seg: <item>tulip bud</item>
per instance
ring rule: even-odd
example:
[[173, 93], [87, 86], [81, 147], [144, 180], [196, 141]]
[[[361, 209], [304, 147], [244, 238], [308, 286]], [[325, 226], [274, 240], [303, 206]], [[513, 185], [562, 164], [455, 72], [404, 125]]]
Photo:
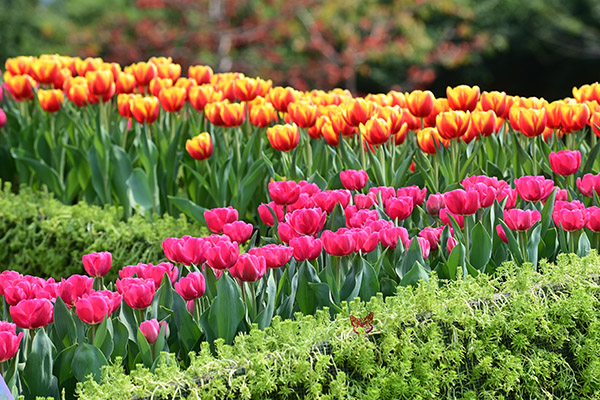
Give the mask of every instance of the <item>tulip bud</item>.
[[110, 309], [109, 301], [104, 295], [96, 293], [92, 293], [88, 295], [85, 295], [78, 300], [76, 304], [76, 312], [79, 318], [84, 322], [92, 325], [97, 324], [103, 321], [109, 313]]
[[343, 186], [348, 190], [361, 190], [365, 186], [368, 179], [367, 173], [363, 170], [345, 170], [340, 172], [340, 179]]
[[85, 269], [88, 274], [93, 277], [102, 277], [106, 275], [109, 271], [112, 265], [112, 254], [109, 252], [102, 252], [98, 253], [97, 252], [89, 254], [82, 256], [82, 261]]
[[184, 277], [182, 277], [179, 281], [175, 283], [174, 288], [177, 293], [181, 295], [184, 300], [188, 301], [196, 299], [201, 297], [205, 292], [205, 278], [201, 273], [197, 272], [193, 272]]
[[53, 305], [49, 299], [31, 299], [29, 300], [23, 300], [14, 306], [10, 306], [9, 311], [12, 319], [17, 326], [24, 329], [36, 329], [47, 325], [53, 321], [54, 309]]
[[207, 132], [203, 132], [193, 138], [186, 141], [186, 149], [192, 158], [201, 161], [210, 158], [213, 153], [213, 146], [210, 134]]
[[245, 282], [254, 282], [263, 277], [267, 270], [265, 257], [253, 255], [247, 253], [240, 255], [236, 263], [229, 270], [233, 277]]
[[239, 247], [237, 242], [220, 241], [212, 247], [206, 250], [205, 255], [209, 266], [215, 269], [222, 270], [232, 267], [237, 261], [239, 257]]
[[293, 249], [293, 256], [297, 262], [305, 261], [306, 260], [311, 261], [317, 258], [321, 254], [322, 250], [322, 243], [320, 239], [316, 239], [311, 236], [299, 236], [301, 237], [294, 238], [289, 241], [290, 245]]
[[146, 339], [150, 345], [154, 345], [158, 339], [160, 333], [163, 328], [166, 336], [167, 332], [167, 326], [166, 321], [158, 322], [155, 318], [150, 320], [144, 321], [141, 323], [139, 328], [143, 335]]
[[299, 134], [298, 127], [294, 124], [288, 124], [284, 125], [276, 125], [267, 129], [267, 134], [269, 141], [271, 145], [275, 150], [282, 151], [290, 151], [297, 147], [299, 140]]
[[550, 153], [549, 158], [550, 164], [553, 171], [557, 174], [563, 176], [567, 176], [572, 175], [577, 172], [580, 166], [581, 162], [581, 154], [579, 151], [561, 150], [562, 151]]

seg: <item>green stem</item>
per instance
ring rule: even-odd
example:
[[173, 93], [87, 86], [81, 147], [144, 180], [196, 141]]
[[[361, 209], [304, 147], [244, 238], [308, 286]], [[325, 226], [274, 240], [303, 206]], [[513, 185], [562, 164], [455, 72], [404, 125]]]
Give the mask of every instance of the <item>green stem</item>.
[[177, 117], [175, 113], [169, 113], [170, 133], [170, 139], [169, 143], [173, 142], [174, 138], [175, 138], [176, 124], [176, 119]]
[[96, 326], [96, 324], [95, 324], [91, 326], [91, 343], [93, 344], [95, 340]]
[[439, 180], [439, 168], [438, 164], [439, 162], [437, 154], [433, 154], [432, 157], [432, 164], [434, 176], [434, 182], [436, 186], [434, 188], [430, 188], [435, 192], [438, 192], [439, 190], [440, 185], [441, 187]]
[[241, 164], [241, 152], [240, 147], [239, 130], [238, 128], [234, 128], [235, 148], [236, 153], [237, 165], [238, 171]]
[[144, 312], [144, 310], [140, 310], [142, 309], [136, 311], [138, 312], [136, 313], [138, 318], [137, 325], [139, 327], [141, 323], [145, 321]]
[[0, 362], [0, 374], [3, 378], [5, 374], [5, 362]]
[[384, 146], [380, 146], [380, 148], [376, 150], [379, 151], [380, 161], [382, 169], [382, 173], [384, 182], [383, 181], [383, 186], [387, 186], [388, 179], [387, 178], [385, 154], [385, 148]]
[[361, 163], [362, 169], [366, 171], [366, 154], [363, 142], [363, 137], [361, 132], [359, 128], [359, 135], [358, 140], [359, 138], [359, 143], [361, 158]]
[[305, 153], [306, 159], [307, 173], [307, 177], [311, 175], [312, 175], [312, 150], [310, 141], [310, 137], [307, 133], [305, 136]]
[[578, 231], [569, 232], [570, 239], [569, 242], [570, 252], [576, 254], [577, 252], [578, 244], [580, 236], [581, 236], [582, 230], [576, 230]]
[[467, 215], [468, 216], [464, 216], [464, 227], [465, 247], [467, 258], [470, 254], [470, 222], [471, 216]]
[[335, 260], [334, 264], [336, 281], [337, 289], [336, 287], [337, 292], [337, 296], [338, 300], [340, 298], [341, 288], [341, 257], [334, 256], [334, 260]]
[[527, 262], [528, 261], [527, 248], [527, 233], [526, 231], [523, 231], [519, 232], [519, 243], [520, 245], [523, 262]]
[[532, 141], [532, 156], [533, 160], [532, 165], [532, 171], [534, 176], [538, 175], [537, 174], [537, 137], [534, 137]]
[[250, 290], [250, 294], [252, 297], [251, 302], [252, 300], [253, 310], [253, 314], [251, 320], [253, 321], [255, 320], [258, 313], [257, 306], [256, 292], [255, 283], [251, 282], [248, 283]]

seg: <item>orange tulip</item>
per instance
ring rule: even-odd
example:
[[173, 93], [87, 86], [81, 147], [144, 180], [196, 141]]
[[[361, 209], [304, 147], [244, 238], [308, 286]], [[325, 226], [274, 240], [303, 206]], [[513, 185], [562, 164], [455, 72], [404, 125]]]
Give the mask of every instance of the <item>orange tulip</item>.
[[87, 72], [100, 70], [104, 61], [100, 58], [93, 58], [89, 57], [83, 60], [79, 59], [80, 58], [75, 59], [75, 68], [78, 75], [84, 77], [86, 76]]
[[220, 101], [223, 99], [222, 93], [216, 90], [210, 85], [201, 85], [199, 86], [191, 87], [188, 94], [189, 100], [191, 104], [195, 109], [199, 111], [203, 111], [206, 105], [209, 103]]
[[186, 141], [186, 149], [192, 158], [201, 161], [209, 158], [213, 153], [213, 147], [211, 137], [208, 132], [203, 132], [193, 138]]
[[267, 134], [269, 141], [271, 145], [275, 150], [287, 152], [293, 149], [298, 146], [299, 140], [299, 132], [298, 127], [294, 124], [287, 124], [283, 125], [275, 125], [267, 129]]
[[447, 87], [446, 91], [448, 102], [450, 109], [454, 110], [471, 111], [475, 110], [479, 99], [480, 92], [480, 88], [477, 86], [470, 87], [466, 85], [460, 85], [454, 88]]
[[274, 87], [268, 92], [267, 97], [268, 101], [280, 112], [287, 112], [289, 104], [294, 102], [298, 96], [298, 92], [294, 89], [290, 87]]
[[573, 92], [573, 96], [578, 102], [582, 103], [588, 101], [595, 101], [600, 103], [600, 83], [596, 82], [592, 84], [588, 84], [584, 85], [579, 88], [574, 87], [572, 91]]
[[187, 78], [181, 77], [175, 82], [174, 86], [182, 88], [186, 90], [186, 100], [189, 93], [190, 89], [198, 85], [196, 81], [192, 78]]
[[87, 84], [70, 84], [66, 92], [68, 99], [79, 107], [84, 107], [90, 104], [97, 102], [97, 98], [89, 93], [88, 85]]
[[277, 114], [272, 104], [268, 102], [265, 102], [259, 105], [255, 105], [250, 108], [249, 118], [252, 125], [263, 128], [278, 120], [277, 119]]
[[54, 90], [55, 89], [64, 89], [64, 87], [67, 81], [72, 78], [71, 71], [69, 68], [63, 68], [59, 70], [57, 75], [53, 83]]
[[343, 137], [349, 137], [353, 136], [356, 132], [356, 128], [348, 124], [345, 119], [343, 111], [341, 111], [338, 107], [336, 112], [329, 113], [329, 118], [336, 133], [338, 135], [341, 133]]
[[377, 118], [382, 118], [386, 120], [390, 129], [392, 135], [396, 134], [401, 128], [405, 124], [408, 126], [405, 122], [402, 121], [402, 112], [399, 106], [385, 106], [379, 108], [376, 114]]
[[196, 65], [194, 66], [190, 66], [188, 70], [188, 76], [196, 81], [200, 85], [210, 83], [213, 75], [213, 71], [210, 66], [200, 65]]
[[529, 98], [517, 97], [515, 95], [513, 106], [521, 107], [525, 108], [534, 109], [542, 109], [547, 102], [544, 98], [530, 97]]
[[164, 110], [168, 112], [178, 112], [182, 109], [185, 104], [186, 94], [186, 90], [183, 88], [177, 87], [163, 88], [159, 93], [159, 97], [160, 103]]
[[165, 88], [169, 88], [173, 86], [173, 81], [169, 78], [163, 78], [155, 77], [150, 81], [149, 86], [149, 91], [153, 96], [158, 97], [160, 92]]
[[493, 110], [489, 110], [487, 111], [478, 111], [472, 112], [470, 117], [471, 121], [470, 122], [474, 129], [476, 133], [485, 136], [490, 136], [492, 133], [497, 132], [496, 127], [497, 117]]
[[256, 98], [260, 93], [260, 86], [258, 80], [246, 77], [235, 79], [233, 89], [235, 96], [235, 98], [241, 101], [250, 101]]
[[407, 136], [408, 131], [408, 127], [407, 123], [403, 123], [400, 128], [397, 132], [393, 133], [394, 139], [394, 144], [397, 145], [401, 145], [405, 140]]
[[[436, 118], [440, 113], [450, 111], [448, 100], [444, 98], [436, 98], [434, 101], [434, 106], [432, 111], [427, 117], [423, 118], [424, 126], [427, 127], [436, 127]], [[420, 124], [419, 119], [415, 118], [417, 125], [412, 129], [420, 129]]]
[[343, 108], [344, 114], [343, 114], [346, 121], [350, 126], [356, 127], [367, 122], [374, 114], [376, 112], [377, 108], [376, 104], [365, 100], [360, 98], [356, 99], [353, 99], [346, 103]]
[[134, 76], [136, 80], [138, 86], [148, 86], [151, 80], [157, 76], [157, 68], [155, 64], [143, 62], [139, 62], [131, 65], [131, 72]]
[[114, 95], [115, 91], [115, 87], [114, 78], [110, 70], [103, 70], [99, 71], [91, 71], [86, 73], [85, 77], [87, 81], [90, 94], [101, 98], [103, 102], [107, 102]]
[[38, 59], [34, 61], [31, 65], [31, 74], [34, 79], [41, 84], [53, 84], [58, 74], [60, 67], [60, 63], [58, 59], [48, 58], [43, 59]]
[[159, 101], [157, 97], [151, 96], [144, 97], [137, 97], [131, 100], [131, 111], [132, 115], [137, 122], [141, 124], [150, 124], [156, 121], [158, 117], [159, 113]]
[[562, 129], [566, 133], [570, 133], [578, 131], [582, 129], [586, 124], [587, 126], [590, 116], [590, 110], [586, 104], [578, 104], [566, 105], [559, 108], [559, 111]]
[[175, 82], [180, 77], [181, 73], [181, 67], [179, 64], [167, 63], [160, 64], [155, 64], [157, 67], [157, 76], [160, 78], [168, 78]]
[[376, 94], [369, 94], [364, 97], [364, 101], [371, 102], [381, 107], [389, 106], [391, 104], [392, 100], [390, 96], [386, 94], [380, 93]]
[[290, 103], [287, 107], [289, 116], [292, 121], [300, 127], [305, 128], [309, 128], [315, 124], [317, 118], [318, 108], [317, 106], [306, 101], [301, 101]]
[[406, 100], [409, 111], [415, 116], [419, 118], [423, 118], [428, 116], [433, 110], [435, 97], [431, 91], [414, 90], [406, 96]]
[[529, 137], [533, 137], [541, 135], [544, 131], [546, 127], [546, 122], [547, 118], [545, 109], [536, 109], [518, 108], [518, 124], [519, 130], [524, 134]]
[[561, 122], [560, 109], [567, 104], [563, 101], [554, 101], [554, 102], [544, 105], [546, 112], [547, 117], [546, 126], [555, 129], [561, 129]]
[[483, 111], [493, 110], [498, 117], [505, 118], [508, 116], [508, 112], [510, 107], [508, 103], [508, 98], [505, 92], [501, 92], [495, 91], [488, 92], [484, 91], [481, 95], [480, 104]]
[[407, 96], [403, 93], [392, 90], [388, 92], [388, 96], [390, 97], [389, 105], [392, 106], [398, 106], [402, 108], [406, 108], [408, 107], [406, 97]]
[[442, 145], [447, 148], [450, 142], [441, 138], [436, 128], [425, 128], [417, 131], [417, 141], [419, 146], [425, 153], [430, 154], [436, 154], [436, 145], [438, 148]]
[[[339, 144], [340, 136], [339, 131], [334, 127], [333, 123], [329, 117], [325, 116], [319, 116], [315, 125], [316, 129], [329, 145], [336, 146]], [[316, 138], [312, 134], [311, 137]]]
[[385, 143], [389, 138], [392, 133], [386, 119], [374, 117], [370, 119], [364, 124], [360, 126], [360, 130], [366, 142], [372, 145], [380, 145]]
[[34, 93], [33, 88], [37, 86], [36, 82], [31, 76], [27, 75], [16, 75], [14, 76], [9, 76], [5, 77], [5, 83], [9, 91], [14, 97], [16, 101], [31, 100], [34, 98]]
[[64, 101], [64, 95], [61, 90], [53, 89], [48, 90], [40, 89], [37, 94], [38, 99], [41, 107], [47, 112], [52, 113], [57, 112], [61, 108]]
[[157, 66], [165, 64], [171, 64], [172, 62], [172, 58], [170, 57], [160, 57], [152, 56], [148, 61], [148, 63], [151, 63]]
[[246, 114], [245, 103], [228, 103], [224, 104], [220, 111], [222, 122], [228, 127], [234, 127], [242, 125], [245, 120]]
[[236, 100], [235, 91], [235, 82], [238, 78], [227, 81], [223, 79], [222, 83], [218, 86], [214, 85], [222, 92], [223, 96], [223, 98], [229, 101], [229, 102], [233, 102]]
[[28, 56], [20, 56], [13, 58], [8, 58], [5, 63], [5, 69], [13, 75], [25, 75], [30, 73], [31, 66], [35, 60], [34, 57]]
[[593, 131], [596, 135], [596, 136], [600, 137], [600, 112], [595, 112], [591, 115], [589, 123]]
[[221, 109], [227, 104], [229, 104], [228, 100], [222, 100], [224, 101], [219, 101], [206, 104], [204, 111], [206, 116], [213, 125], [218, 126], [224, 126], [226, 125], [221, 116]]
[[439, 114], [436, 118], [436, 126], [440, 137], [447, 140], [458, 138], [464, 135], [468, 128], [470, 119], [469, 114], [463, 111], [447, 111]]
[[117, 101], [118, 111], [121, 116], [125, 118], [132, 118], [131, 103], [133, 99], [138, 98], [142, 98], [142, 96], [134, 94], [127, 93], [117, 94]]
[[132, 93], [135, 91], [136, 81], [135, 77], [131, 74], [122, 72], [117, 75], [116, 84], [115, 82], [116, 88], [116, 94]]

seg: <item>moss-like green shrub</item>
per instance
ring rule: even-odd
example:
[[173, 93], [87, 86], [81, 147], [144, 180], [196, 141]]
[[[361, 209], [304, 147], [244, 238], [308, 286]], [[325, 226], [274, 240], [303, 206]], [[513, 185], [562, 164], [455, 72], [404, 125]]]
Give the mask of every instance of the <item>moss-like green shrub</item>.
[[[416, 288], [399, 288], [397, 295], [389, 298], [375, 297], [369, 303], [352, 302], [331, 322], [328, 311], [321, 311], [315, 316], [296, 315], [296, 321], [275, 318], [271, 327], [263, 331], [255, 329], [236, 338], [233, 347], [218, 343], [214, 355], [206, 344], [198, 354], [192, 355], [191, 367], [183, 370], [164, 352], [164, 363], [153, 372], [139, 366], [127, 376], [119, 364], [105, 368], [101, 382], [88, 381], [78, 386], [80, 399], [200, 398], [205, 399], [572, 399], [600, 398], [600, 258], [594, 253], [587, 258], [561, 255], [556, 266], [541, 263], [539, 272], [506, 264], [495, 277], [483, 276], [452, 282], [441, 287], [437, 279], [422, 283]], [[365, 316], [369, 311], [375, 314], [375, 329], [367, 336], [353, 333], [349, 315]]]
[[184, 235], [201, 236], [207, 234], [207, 230], [196, 223], [189, 223], [186, 218], [161, 217], [155, 216], [151, 222], [140, 216], [135, 216], [124, 222], [119, 219], [119, 210], [114, 207], [102, 208], [81, 203], [71, 206], [64, 205], [46, 193], [35, 192], [23, 186], [18, 195], [11, 193], [8, 183], [0, 192], [0, 267], [38, 276], [60, 278], [79, 273], [85, 273], [81, 260], [83, 255], [96, 251], [110, 251], [113, 256], [113, 267], [107, 278], [114, 280], [118, 269], [131, 264], [166, 261], [161, 244], [166, 237], [180, 237]]

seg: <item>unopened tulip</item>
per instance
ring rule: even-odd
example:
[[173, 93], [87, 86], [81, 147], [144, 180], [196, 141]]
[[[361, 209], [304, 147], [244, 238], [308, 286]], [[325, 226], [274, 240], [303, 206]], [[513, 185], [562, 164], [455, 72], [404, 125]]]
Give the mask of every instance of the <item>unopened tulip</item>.
[[361, 98], [356, 98], [358, 99], [353, 99], [346, 103], [344, 109], [344, 117], [347, 123], [352, 126], [357, 127], [361, 124], [365, 124], [371, 117], [375, 115], [377, 108], [376, 104], [372, 102]]
[[117, 280], [117, 289], [122, 296], [127, 305], [132, 308], [142, 310], [150, 306], [153, 300], [156, 290], [154, 281], [150, 279], [134, 278], [125, 278], [121, 280]]
[[249, 224], [242, 221], [236, 221], [231, 223], [225, 224], [223, 227], [223, 233], [228, 236], [231, 240], [239, 243], [240, 244], [246, 243], [250, 238], [252, 236], [253, 228], [252, 224]]
[[186, 149], [191, 157], [199, 161], [205, 160], [211, 157], [213, 153], [213, 146], [211, 137], [208, 132], [203, 132], [193, 138], [186, 141]]
[[0, 129], [4, 126], [6, 125], [7, 121], [7, 117], [5, 113], [1, 108], [0, 110]]
[[[223, 97], [222, 93], [216, 90], [210, 85], [203, 85], [190, 88], [188, 95], [190, 103], [197, 111], [203, 111], [208, 104], [221, 101]], [[216, 112], [218, 113], [220, 120], [220, 112]]]
[[268, 184], [268, 188], [269, 194], [272, 200], [277, 204], [282, 205], [286, 205], [295, 203], [298, 199], [300, 194], [300, 187], [296, 182], [292, 181], [273, 181]]
[[528, 210], [513, 209], [509, 210], [504, 210], [503, 214], [505, 222], [509, 229], [520, 232], [524, 231], [528, 231], [535, 223], [541, 219], [541, 215], [539, 211], [535, 210]]
[[59, 291], [59, 295], [66, 305], [70, 308], [74, 307], [78, 300], [84, 295], [92, 293], [93, 278], [81, 275], [72, 275], [66, 280], [62, 278]]
[[600, 197], [600, 174], [595, 175], [591, 174], [586, 174], [581, 178], [577, 178], [576, 185], [579, 190], [584, 196], [592, 198], [594, 197], [594, 190]]
[[368, 179], [367, 173], [363, 170], [345, 170], [340, 172], [340, 179], [343, 186], [348, 190], [361, 190], [365, 185]]
[[331, 255], [340, 257], [352, 254], [356, 248], [356, 244], [353, 236], [349, 230], [345, 229], [341, 229], [336, 232], [334, 232], [327, 230], [322, 233], [321, 238], [325, 252]]
[[296, 210], [291, 213], [286, 215], [286, 221], [299, 236], [313, 236], [320, 232], [326, 221], [327, 213], [319, 208], [313, 208], [311, 209], [300, 209]]
[[391, 130], [388, 124], [387, 120], [380, 118], [375, 117], [368, 120], [365, 124], [360, 126], [361, 132], [366, 142], [372, 145], [380, 145], [385, 143], [389, 138], [391, 134]]
[[291, 239], [289, 243], [293, 250], [293, 256], [295, 260], [299, 262], [307, 260], [310, 261], [316, 259], [321, 254], [322, 250], [322, 243], [320, 239], [316, 239], [311, 236], [302, 236], [295, 238]]
[[492, 110], [497, 116], [501, 118], [505, 118], [508, 116], [509, 108], [507, 102], [507, 96], [505, 92], [496, 92], [498, 91], [486, 92], [485, 91], [481, 93], [481, 97], [480, 101], [482, 110], [485, 111]]
[[341, 190], [326, 190], [316, 194], [312, 197], [316, 206], [322, 209], [328, 213], [332, 213], [335, 207], [338, 202], [342, 208], [346, 208], [350, 202], [351, 196], [350, 191], [339, 189]]
[[354, 202], [358, 209], [368, 209], [372, 207], [376, 202], [377, 201], [376, 196], [376, 195], [370, 193], [366, 195], [364, 194], [355, 194], [354, 197]]
[[273, 216], [269, 208], [275, 212], [276, 217], [279, 222], [283, 221], [284, 217], [284, 210], [282, 205], [278, 205], [273, 201], [267, 204], [263, 203], [259, 204], [258, 210], [259, 216], [262, 222], [269, 226], [274, 226]]
[[225, 208], [216, 208], [209, 210], [204, 211], [204, 216], [208, 229], [212, 232], [220, 234], [223, 233], [223, 229], [224, 225], [230, 223], [234, 222], [238, 220], [238, 211], [230, 206]]
[[[267, 99], [278, 111], [283, 112], [288, 112], [289, 104], [293, 103], [296, 99], [297, 94], [296, 90], [290, 87], [273, 87], [267, 95]], [[312, 124], [314, 125], [316, 119], [316, 115]], [[302, 126], [297, 123], [299, 126]]]
[[397, 220], [401, 221], [409, 217], [413, 210], [413, 201], [412, 197], [404, 196], [398, 197], [392, 197], [385, 201], [385, 211], [388, 216], [393, 220]]
[[201, 273], [197, 272], [193, 272], [175, 282], [174, 288], [177, 293], [181, 295], [184, 300], [188, 301], [200, 298], [205, 292], [206, 286], [204, 277]]
[[458, 243], [458, 242], [454, 237], [450, 236], [447, 241], [446, 248], [448, 254], [450, 254], [454, 248]]
[[265, 258], [266, 265], [268, 269], [275, 268], [279, 268], [285, 265], [291, 258], [293, 254], [294, 248], [282, 245], [270, 244], [261, 247], [253, 248], [248, 251], [249, 254], [257, 256], [261, 256]]
[[246, 115], [246, 107], [244, 103], [223, 103], [220, 109], [220, 117], [223, 122], [224, 126], [229, 127], [235, 127], [240, 126], [244, 123]]
[[292, 150], [298, 146], [299, 140], [299, 134], [298, 127], [294, 124], [286, 124], [284, 125], [276, 125], [267, 129], [267, 136], [270, 144], [275, 150], [287, 152]]
[[15, 324], [10, 323], [2, 321], [0, 324], [0, 362], [6, 361], [14, 357], [19, 349], [20, 343], [23, 336], [23, 332], [20, 332], [17, 336], [16, 332], [16, 328]]
[[103, 70], [101, 71], [91, 71], [86, 73], [85, 77], [87, 81], [88, 85], [89, 92], [95, 96], [101, 98], [103, 102], [107, 101], [115, 94], [116, 88], [114, 81], [114, 78], [111, 71], [107, 70]]
[[437, 228], [430, 227], [426, 227], [419, 232], [418, 236], [427, 240], [429, 243], [431, 251], [437, 251], [438, 249], [440, 239], [444, 229], [443, 225], [442, 227], [435, 227]]
[[106, 275], [109, 271], [112, 265], [112, 254], [109, 252], [95, 252], [83, 256], [82, 259], [85, 271], [92, 277], [102, 277]]
[[164, 110], [168, 112], [178, 112], [182, 109], [185, 104], [187, 93], [184, 88], [176, 87], [170, 87], [168, 88], [163, 88], [159, 93], [158, 97], [161, 105]]
[[157, 120], [159, 113], [159, 101], [157, 97], [151, 96], [150, 97], [146, 96], [147, 97], [143, 97], [132, 99], [130, 104], [131, 106], [131, 111], [132, 115], [137, 122], [141, 124], [151, 124]]
[[426, 204], [427, 213], [433, 216], [438, 216], [441, 209], [446, 207], [443, 194], [439, 193], [431, 194], [428, 198]]
[[397, 197], [406, 196], [413, 198], [413, 206], [420, 206], [424, 202], [427, 191], [426, 187], [421, 189], [419, 186], [413, 185], [412, 186], [404, 187], [398, 189], [396, 193]]
[[442, 138], [436, 128], [425, 128], [417, 131], [417, 141], [419, 146], [421, 150], [428, 154], [436, 154], [436, 148], [441, 148], [441, 146], [448, 147], [450, 142], [447, 140]]
[[404, 227], [394, 227], [392, 228], [384, 228], [378, 232], [378, 236], [379, 240], [383, 247], [395, 249], [399, 240], [403, 244], [404, 248], [409, 241], [408, 232]]
[[223, 270], [230, 268], [236, 263], [239, 257], [239, 247], [237, 242], [220, 241], [212, 247], [206, 250], [205, 254], [208, 265], [214, 269]]
[[452, 110], [472, 111], [476, 108], [478, 101], [480, 93], [480, 88], [477, 86], [470, 87], [465, 85], [460, 85], [454, 88], [448, 87], [447, 88], [446, 92], [449, 105]]
[[429, 256], [431, 250], [430, 243], [426, 238], [420, 237], [412, 237], [406, 244], [406, 248], [409, 248], [413, 240], [415, 239], [418, 241], [421, 252], [422, 258], [425, 259]]
[[46, 326], [53, 321], [54, 309], [53, 305], [49, 299], [31, 299], [29, 300], [23, 300], [14, 306], [10, 306], [9, 311], [12, 319], [17, 326], [24, 329], [35, 329]]
[[153, 263], [143, 264], [138, 264], [141, 273], [140, 277], [146, 279], [152, 280], [154, 283], [157, 290], [161, 285], [164, 277], [166, 274], [173, 285], [177, 279], [179, 270], [174, 265], [169, 262], [163, 262], [156, 265], [151, 264]]
[[275, 109], [272, 104], [268, 103], [264, 103], [262, 104], [253, 106], [250, 110], [249, 115], [249, 119], [251, 124], [258, 127], [264, 128], [270, 125], [277, 120], [277, 113]]
[[441, 138], [448, 140], [456, 139], [464, 135], [467, 131], [470, 121], [470, 115], [462, 111], [447, 111], [439, 114], [436, 118], [436, 124], [437, 130]]
[[581, 153], [578, 151], [562, 150], [556, 153], [554, 152], [550, 153], [549, 158], [550, 164], [553, 171], [557, 174], [563, 176], [568, 176], [574, 174], [579, 169], [581, 162]]
[[444, 194], [444, 199], [447, 207], [453, 214], [465, 216], [474, 214], [479, 208], [479, 194], [476, 190], [465, 191], [461, 189], [456, 189]]
[[587, 220], [586, 227], [594, 232], [600, 232], [600, 208], [596, 207], [590, 207], [586, 209], [587, 213]]
[[150, 320], [146, 320], [141, 323], [139, 328], [143, 335], [146, 339], [150, 345], [154, 345], [157, 341], [161, 331], [164, 331], [166, 336], [167, 330], [167, 326], [166, 321], [158, 322], [155, 318]]
[[188, 72], [188, 76], [196, 81], [200, 85], [210, 83], [213, 75], [213, 71], [210, 66], [202, 65], [195, 65], [189, 67]]
[[37, 94], [40, 105], [44, 111], [50, 113], [54, 113], [60, 110], [64, 101], [64, 96], [63, 91], [54, 89], [45, 90], [43, 89], [39, 89]]
[[92, 293], [88, 295], [85, 295], [78, 300], [76, 304], [76, 312], [79, 318], [84, 322], [92, 325], [97, 324], [103, 321], [109, 313], [111, 309], [107, 297], [102, 294]]
[[115, 84], [116, 94], [132, 94], [135, 90], [136, 82], [135, 77], [131, 74], [122, 72], [118, 74], [116, 80]]
[[240, 255], [236, 263], [229, 270], [232, 276], [243, 282], [255, 282], [263, 277], [267, 270], [265, 257], [253, 255], [247, 253]]
[[527, 201], [536, 202], [545, 199], [550, 196], [555, 187], [555, 182], [542, 176], [525, 176], [514, 180], [514, 183], [518, 194], [523, 200]]
[[426, 91], [414, 90], [408, 94], [406, 98], [407, 106], [411, 113], [415, 116], [419, 118], [423, 118], [428, 116], [433, 110], [435, 97], [431, 91]]
[[18, 102], [23, 101], [32, 100], [34, 97], [34, 87], [36, 87], [36, 81], [28, 75], [16, 75], [9, 77], [5, 78], [5, 84], [7, 89], [13, 96]]

